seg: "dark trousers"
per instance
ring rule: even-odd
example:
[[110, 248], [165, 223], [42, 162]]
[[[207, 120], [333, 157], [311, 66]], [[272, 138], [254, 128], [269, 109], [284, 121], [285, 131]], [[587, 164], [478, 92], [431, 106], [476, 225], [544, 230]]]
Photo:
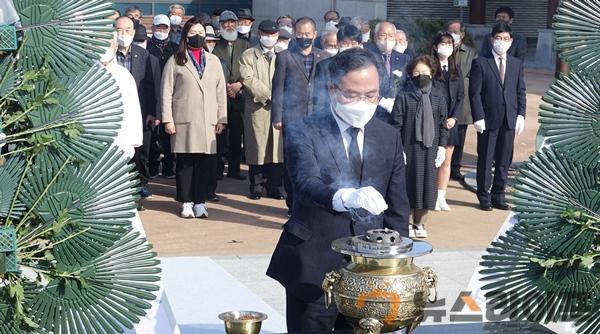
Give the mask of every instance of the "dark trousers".
[[143, 138], [143, 142], [142, 146], [135, 148], [135, 154], [132, 159], [140, 176], [140, 185], [147, 185], [150, 175], [148, 165], [150, 149], [151, 134], [151, 130], [144, 125]]
[[296, 297], [286, 289], [286, 320], [288, 333], [323, 333], [330, 332], [334, 330], [342, 330], [351, 329], [351, 326], [347, 324], [343, 316], [338, 311], [334, 303], [329, 308], [325, 308], [325, 304], [322, 298], [313, 302], [307, 302]]
[[184, 203], [187, 202], [193, 202], [196, 204], [206, 203], [205, 202], [209, 194], [209, 184], [212, 177], [214, 176], [216, 167], [216, 154], [184, 153], [177, 153], [176, 158], [176, 175], [177, 201]]
[[[152, 133], [151, 145], [150, 148], [149, 165], [150, 175], [157, 175], [162, 164], [162, 174], [165, 176], [169, 176], [174, 174], [174, 154], [171, 153], [170, 136], [164, 132], [164, 125], [160, 124]], [[164, 156], [160, 159], [161, 152]]]
[[[477, 194], [480, 204], [488, 205], [492, 203], [499, 203], [505, 201], [505, 189], [507, 184], [508, 174], [508, 170], [511, 164], [515, 133], [514, 129], [509, 129], [505, 121], [503, 125], [498, 129], [494, 130], [485, 130], [483, 134], [478, 133], [477, 146], [478, 159], [477, 160]], [[495, 171], [492, 177], [492, 165], [495, 161]], [[489, 190], [491, 185], [491, 195]]]
[[242, 152], [243, 123], [243, 110], [239, 110], [230, 106], [228, 109], [228, 122], [227, 126], [229, 143], [228, 148], [228, 175], [236, 175], [240, 173], [240, 167]]
[[272, 164], [256, 165], [249, 165], [249, 170], [250, 192], [258, 191], [262, 192], [266, 191], [266, 194], [277, 193], [283, 182], [283, 163], [270, 163]]
[[292, 181], [288, 172], [287, 166], [284, 162], [284, 167], [283, 184], [286, 194], [286, 205], [290, 211], [293, 207], [293, 185]]
[[456, 175], [460, 174], [462, 165], [461, 164], [463, 155], [464, 147], [468, 125], [461, 125], [463, 124], [459, 125], [458, 124], [459, 145], [455, 146], [452, 157], [451, 164], [451, 174]]

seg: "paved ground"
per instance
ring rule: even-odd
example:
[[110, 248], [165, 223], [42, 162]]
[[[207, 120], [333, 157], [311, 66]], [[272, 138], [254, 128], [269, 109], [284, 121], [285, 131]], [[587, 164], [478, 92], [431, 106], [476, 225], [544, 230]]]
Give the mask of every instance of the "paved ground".
[[[281, 227], [286, 219], [285, 202], [266, 199], [252, 201], [247, 198], [248, 182], [226, 179], [218, 185], [222, 202], [208, 205], [210, 217], [206, 220], [193, 219], [187, 220], [179, 218], [180, 204], [174, 201], [175, 189], [175, 181], [159, 177], [150, 183], [150, 189], [154, 194], [153, 198], [145, 201], [146, 211], [141, 212], [141, 217], [150, 241], [154, 244], [160, 256], [186, 256], [205, 255], [214, 256], [267, 254], [271, 253], [281, 232]], [[502, 211], [484, 212], [477, 209], [477, 201], [474, 194], [462, 188], [460, 184], [452, 181], [448, 190], [447, 199], [452, 208], [451, 212], [433, 213], [427, 226], [431, 236], [427, 239], [437, 250], [476, 249], [483, 249], [490, 243], [508, 214]], [[515, 140], [515, 162], [526, 160], [535, 150], [535, 136], [538, 128], [537, 123], [538, 106], [542, 95], [552, 80], [552, 73], [548, 71], [531, 70], [526, 73], [528, 92], [528, 107], [525, 133]], [[473, 169], [476, 158], [475, 154], [476, 136], [474, 130], [470, 127], [465, 151], [464, 164], [465, 171]]]

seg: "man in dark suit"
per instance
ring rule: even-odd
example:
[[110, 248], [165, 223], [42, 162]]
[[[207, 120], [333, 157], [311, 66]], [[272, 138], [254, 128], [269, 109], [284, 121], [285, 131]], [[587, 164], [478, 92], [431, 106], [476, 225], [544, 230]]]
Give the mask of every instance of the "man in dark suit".
[[[220, 18], [220, 24], [221, 38], [217, 43], [212, 53], [219, 58], [226, 67], [225, 76], [227, 83], [228, 109], [228, 125], [227, 130], [229, 143], [228, 166], [228, 170], [227, 177], [239, 180], [245, 180], [247, 177], [240, 172], [240, 167], [242, 151], [243, 121], [244, 103], [242, 92], [243, 85], [240, 70], [240, 58], [243, 52], [249, 48], [249, 44], [247, 40], [238, 38], [237, 24], [238, 18], [233, 12], [226, 10], [221, 13]], [[219, 143], [221, 154], [223, 151], [224, 141], [225, 137], [221, 136]], [[220, 165], [218, 169], [222, 174], [223, 170], [222, 159], [219, 160]]]
[[[525, 35], [520, 34], [512, 32], [513, 42], [508, 52], [510, 56], [518, 58], [523, 64], [525, 61], [527, 50], [527, 40]], [[496, 22], [502, 21], [506, 23], [510, 26], [512, 25], [515, 15], [514, 10], [509, 7], [504, 6], [497, 9], [495, 13]], [[491, 40], [491, 36], [488, 35], [484, 38], [480, 53], [481, 56], [486, 56], [492, 51], [493, 47]]]
[[[470, 95], [472, 116], [475, 128], [478, 132], [477, 149], [478, 156], [477, 167], [477, 194], [481, 210], [491, 211], [492, 207], [503, 210], [509, 209], [505, 199], [505, 190], [507, 182], [508, 170], [512, 157], [515, 133], [522, 134], [525, 125], [526, 101], [526, 89], [524, 80], [523, 63], [518, 59], [506, 54], [513, 40], [510, 26], [504, 22], [498, 22], [492, 31], [492, 41], [493, 49], [488, 55], [479, 57], [473, 61], [470, 77]], [[492, 162], [494, 162], [495, 170], [492, 184]]]
[[[295, 24], [295, 31], [296, 43], [287, 50], [280, 52], [276, 58], [276, 67], [272, 85], [272, 100], [271, 119], [273, 126], [277, 129], [283, 129], [284, 141], [286, 134], [286, 126], [312, 113], [312, 95], [316, 66], [319, 62], [328, 57], [328, 53], [313, 47], [313, 42], [316, 36], [316, 23], [310, 18], [304, 17], [297, 20]], [[292, 210], [293, 196], [293, 190], [287, 175], [284, 179], [284, 184], [287, 195], [286, 202], [288, 209]]]
[[[134, 23], [129, 17], [120, 17], [116, 22], [118, 49], [116, 55], [118, 64], [130, 71], [136, 83], [144, 125], [143, 146], [136, 148], [136, 154], [134, 158], [138, 171], [141, 177], [141, 195], [143, 198], [152, 196], [147, 187], [148, 180], [150, 176], [148, 165], [150, 144], [152, 128], [159, 121], [156, 121], [160, 91], [161, 72], [159, 62], [157, 58], [149, 54], [149, 52], [142, 47], [132, 44], [135, 32]], [[140, 204], [139, 209], [144, 209]]]
[[380, 93], [381, 97], [380, 106], [377, 111], [377, 117], [387, 122], [392, 109], [394, 100], [397, 93], [405, 83], [407, 77], [406, 68], [410, 60], [410, 56], [398, 52], [394, 50], [396, 43], [396, 35], [397, 29], [391, 22], [383, 21], [376, 26], [375, 33], [375, 40], [364, 45], [365, 49], [369, 50], [376, 56], [383, 73], [381, 78]]
[[[335, 307], [325, 308], [321, 285], [326, 273], [343, 267], [346, 263], [343, 256], [331, 250], [331, 242], [339, 238], [364, 234], [368, 229], [385, 227], [398, 231], [404, 236], [408, 236], [408, 223], [409, 207], [405, 185], [405, 168], [400, 133], [374, 116], [379, 96], [379, 78], [377, 60], [370, 52], [355, 47], [335, 57], [330, 65], [331, 80], [327, 85], [332, 101], [331, 106], [287, 127], [286, 152], [285, 156], [296, 193], [294, 207], [290, 220], [286, 223], [269, 265], [267, 275], [279, 281], [286, 289], [286, 308], [287, 330], [291, 333], [330, 332], [334, 327], [340, 329], [343, 323]], [[381, 221], [365, 226], [352, 220], [350, 212], [359, 209], [365, 210], [372, 215], [382, 215]]]

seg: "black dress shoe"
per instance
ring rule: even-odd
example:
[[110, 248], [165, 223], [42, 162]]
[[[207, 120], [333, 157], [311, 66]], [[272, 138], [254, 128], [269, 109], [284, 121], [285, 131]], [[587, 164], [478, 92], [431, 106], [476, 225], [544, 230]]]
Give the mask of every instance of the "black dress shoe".
[[510, 206], [505, 202], [493, 202], [492, 205], [495, 208], [500, 210], [504, 210], [506, 211], [510, 210]]
[[244, 174], [240, 173], [234, 174], [229, 174], [228, 172], [227, 177], [230, 178], [237, 180], [246, 180], [246, 176]]
[[278, 200], [282, 200], [286, 198], [278, 191], [272, 191], [274, 192], [269, 192], [267, 193], [267, 197]]
[[257, 200], [261, 199], [262, 195], [260, 192], [257, 191], [251, 192], [249, 196], [248, 195], [249, 199], [253, 200]]
[[489, 204], [480, 204], [479, 207], [481, 210], [486, 211], [492, 211], [493, 209], [491, 205]]
[[452, 180], [459, 181], [463, 181], [465, 177], [463, 177], [465, 176], [459, 173], [451, 173], [450, 178]]
[[211, 196], [206, 200], [213, 203], [218, 202], [220, 201], [220, 197], [216, 194]]

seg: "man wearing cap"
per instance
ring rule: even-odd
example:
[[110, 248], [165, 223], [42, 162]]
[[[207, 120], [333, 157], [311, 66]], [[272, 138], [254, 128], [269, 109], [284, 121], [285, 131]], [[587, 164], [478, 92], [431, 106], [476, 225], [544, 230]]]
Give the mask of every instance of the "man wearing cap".
[[[249, 48], [249, 44], [247, 40], [238, 38], [238, 18], [234, 12], [227, 10], [222, 12], [219, 19], [221, 36], [212, 53], [219, 58], [225, 68], [225, 78], [227, 82], [228, 110], [228, 121], [227, 134], [229, 142], [228, 167], [227, 177], [239, 180], [245, 180], [247, 177], [240, 172], [241, 150], [242, 143], [244, 102], [242, 91], [243, 86], [240, 73], [240, 58], [243, 52]], [[222, 153], [225, 140], [225, 136], [219, 139], [220, 153]], [[218, 172], [222, 173], [224, 167], [220, 156]]]
[[[170, 19], [164, 13], [153, 17], [152, 34], [148, 41], [147, 51], [152, 55], [158, 59], [161, 74], [168, 59], [176, 52], [178, 45], [169, 40], [170, 26]], [[160, 159], [160, 152], [151, 148], [149, 166], [150, 175], [157, 175], [162, 163], [162, 176], [169, 178], [174, 178], [174, 156], [171, 152], [170, 139], [170, 135], [165, 134], [163, 126], [160, 126], [157, 132], [153, 132], [152, 142], [158, 141], [161, 150], [164, 158]]]
[[210, 53], [212, 53], [216, 45], [216, 43], [219, 39], [216, 35], [214, 29], [211, 25], [207, 25], [205, 28], [206, 33], [205, 42], [205, 49]]
[[275, 46], [275, 52], [278, 53], [282, 51], [287, 50], [291, 44], [292, 34], [288, 32], [289, 31], [280, 27], [279, 28], [279, 37], [277, 42]]
[[252, 15], [251, 10], [247, 8], [239, 9], [237, 14], [238, 20], [238, 25], [237, 29], [239, 34], [238, 33], [239, 38], [244, 39], [249, 41], [250, 48], [251, 47], [257, 46], [259, 43], [259, 36], [253, 36], [251, 31], [253, 23], [255, 20]]
[[249, 165], [250, 199], [257, 200], [264, 196], [277, 199], [284, 199], [279, 189], [282, 184], [283, 170], [283, 143], [280, 131], [271, 127], [271, 100], [272, 78], [275, 71], [275, 45], [278, 39], [279, 31], [276, 23], [270, 19], [261, 22], [258, 29], [260, 37], [259, 45], [246, 50], [241, 56], [240, 65], [240, 70], [245, 89], [244, 137], [246, 161]]

